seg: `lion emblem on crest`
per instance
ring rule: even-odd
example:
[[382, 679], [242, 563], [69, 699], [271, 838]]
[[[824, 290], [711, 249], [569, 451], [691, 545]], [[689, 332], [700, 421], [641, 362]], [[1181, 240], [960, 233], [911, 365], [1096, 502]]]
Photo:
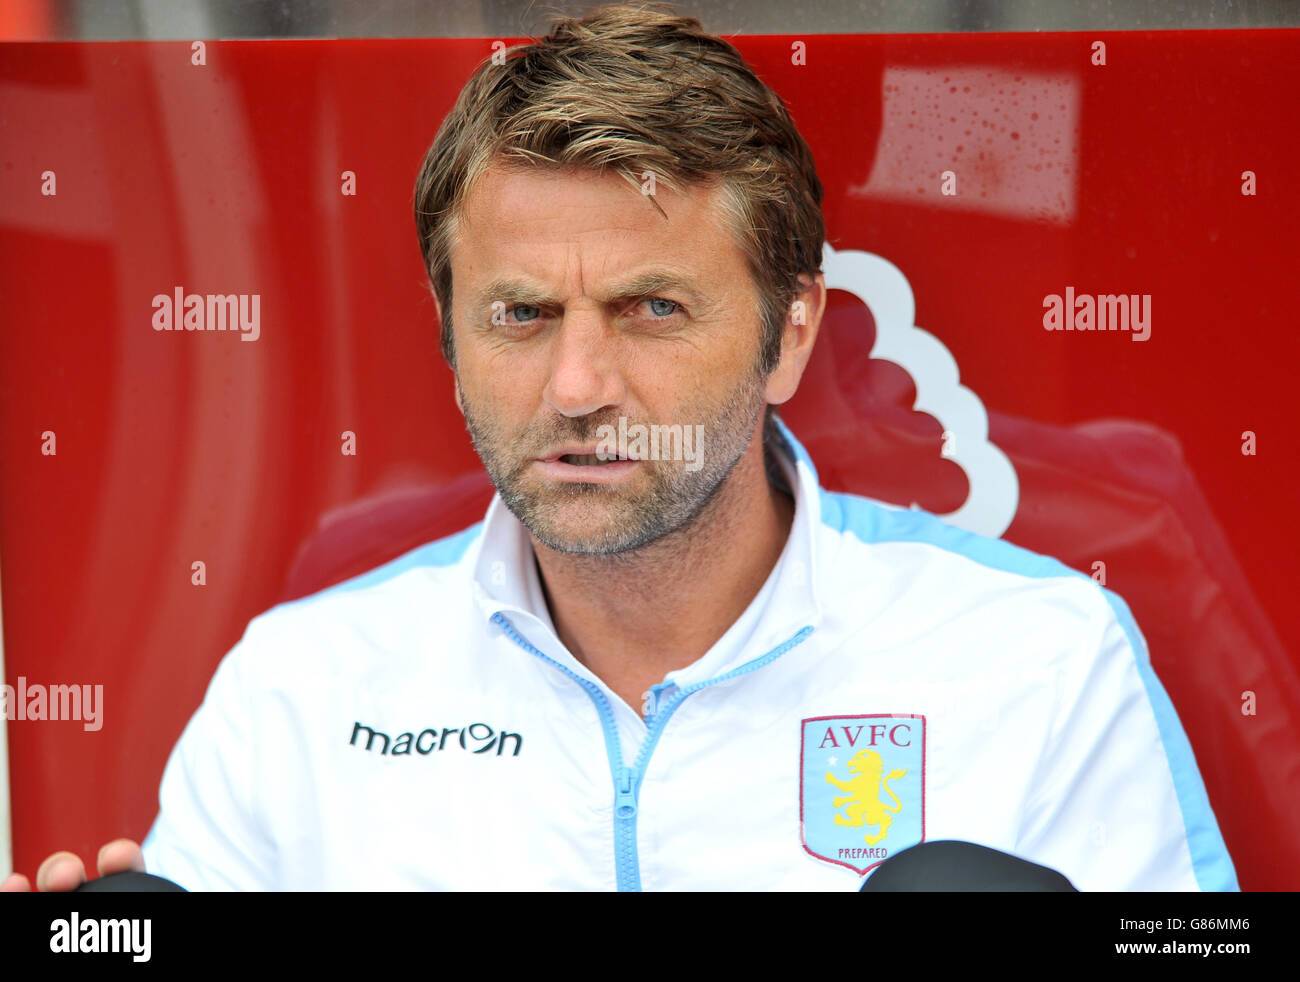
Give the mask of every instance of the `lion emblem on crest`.
[[[853, 776], [847, 781], [840, 780], [829, 770], [825, 780], [846, 794], [833, 798], [835, 824], [841, 826], [877, 826], [879, 830], [875, 835], [864, 835], [864, 841], [869, 845], [874, 845], [885, 838], [894, 815], [901, 811], [901, 802], [888, 785], [889, 781], [903, 778], [908, 770], [892, 770], [885, 778], [883, 758], [876, 750], [859, 750], [846, 764]], [[881, 801], [880, 794], [882, 789], [894, 802], [893, 808]], [[844, 815], [837, 810], [844, 806]]]

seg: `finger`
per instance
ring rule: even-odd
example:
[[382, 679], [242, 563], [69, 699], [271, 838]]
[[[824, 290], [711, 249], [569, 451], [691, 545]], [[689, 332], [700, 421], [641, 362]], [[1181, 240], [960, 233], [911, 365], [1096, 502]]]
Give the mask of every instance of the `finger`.
[[5, 879], [0, 885], [0, 892], [31, 892], [31, 883], [25, 875], [14, 873]]
[[100, 876], [129, 871], [145, 872], [145, 863], [141, 848], [135, 841], [125, 838], [120, 838], [104, 845], [98, 853], [97, 865]]
[[84, 866], [80, 858], [71, 852], [63, 851], [53, 854], [44, 861], [38, 871], [36, 881], [37, 889], [42, 892], [70, 891], [81, 885], [86, 879]]

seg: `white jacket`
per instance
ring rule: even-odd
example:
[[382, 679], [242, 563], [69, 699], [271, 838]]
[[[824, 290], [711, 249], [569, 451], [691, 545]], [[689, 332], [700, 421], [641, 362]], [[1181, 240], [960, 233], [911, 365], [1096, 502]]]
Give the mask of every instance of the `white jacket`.
[[1124, 601], [1056, 561], [951, 527], [932, 516], [821, 489], [808, 454], [783, 427], [795, 459], [783, 462], [797, 502], [793, 528], [781, 558], [753, 603], [708, 653], [655, 686], [646, 719], [568, 653], [552, 628], [526, 531], [496, 496], [482, 522], [331, 589], [260, 614], [224, 660], [166, 765], [157, 819], [144, 845], [147, 868], [190, 889], [719, 890], [856, 890], [882, 859], [922, 840], [963, 839], [1059, 869], [1081, 890], [1236, 890], [1237, 880], [1186, 737]]

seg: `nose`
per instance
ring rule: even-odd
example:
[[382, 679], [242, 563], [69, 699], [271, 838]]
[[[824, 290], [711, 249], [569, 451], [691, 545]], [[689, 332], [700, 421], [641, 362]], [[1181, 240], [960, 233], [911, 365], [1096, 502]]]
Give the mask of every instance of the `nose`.
[[626, 387], [619, 356], [618, 339], [598, 313], [569, 311], [556, 332], [549, 379], [543, 394], [547, 403], [560, 414], [571, 417], [587, 415], [607, 407], [620, 405], [626, 397]]

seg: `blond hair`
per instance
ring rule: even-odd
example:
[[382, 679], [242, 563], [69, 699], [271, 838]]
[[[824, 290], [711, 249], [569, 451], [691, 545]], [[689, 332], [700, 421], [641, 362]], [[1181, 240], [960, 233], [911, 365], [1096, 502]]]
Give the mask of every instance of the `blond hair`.
[[584, 168], [620, 174], [640, 192], [645, 171], [670, 189], [721, 186], [720, 205], [733, 240], [744, 254], [760, 300], [762, 335], [758, 365], [765, 376], [778, 362], [782, 330], [801, 275], [820, 273], [825, 230], [821, 207], [823, 193], [809, 148], [797, 130], [782, 100], [758, 78], [732, 44], [703, 30], [697, 19], [677, 16], [655, 4], [596, 7], [580, 19], [560, 18], [544, 38], [504, 50], [504, 60], [487, 58], [467, 82], [425, 156], [414, 190], [415, 221], [426, 270], [442, 311], [442, 352], [453, 368], [451, 247], [460, 211], [471, 188], [493, 162]]

